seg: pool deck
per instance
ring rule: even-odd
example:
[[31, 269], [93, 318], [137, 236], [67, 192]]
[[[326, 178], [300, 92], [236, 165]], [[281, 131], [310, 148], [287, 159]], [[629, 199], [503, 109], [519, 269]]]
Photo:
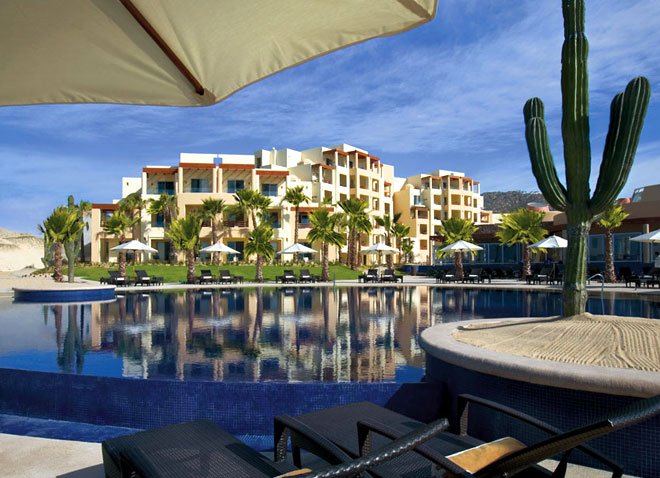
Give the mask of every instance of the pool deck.
[[[4, 434], [0, 434], [0, 465], [6, 478], [40, 478], [47, 477], [70, 478], [104, 478], [102, 462], [101, 445], [97, 443], [92, 443], [42, 438]], [[609, 477], [612, 473], [576, 465], [569, 465], [567, 477], [594, 478]], [[552, 470], [558, 462], [551, 460], [547, 460], [541, 464]], [[623, 475], [628, 478], [634, 478], [630, 475]]]

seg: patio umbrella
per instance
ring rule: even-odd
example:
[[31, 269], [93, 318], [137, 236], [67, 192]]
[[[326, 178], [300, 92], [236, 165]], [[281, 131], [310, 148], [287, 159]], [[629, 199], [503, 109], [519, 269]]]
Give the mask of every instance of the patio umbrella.
[[366, 254], [378, 254], [378, 265], [382, 264], [381, 263], [381, 258], [382, 254], [386, 255], [399, 253], [399, 250], [393, 247], [384, 244], [379, 242], [371, 246], [366, 247], [361, 249], [361, 253]]
[[251, 83], [324, 54], [370, 39], [403, 32], [430, 21], [436, 13], [436, 0], [312, 0], [292, 2], [280, 1], [261, 2], [226, 0], [77, 0], [55, 1], [33, 0], [3, 0], [0, 18], [0, 105], [15, 105], [57, 103], [110, 103], [182, 106], [201, 106], [215, 104]]
[[531, 248], [536, 249], [540, 248], [544, 249], [553, 248], [566, 248], [568, 244], [568, 240], [558, 236], [554, 235], [546, 238], [540, 241], [529, 246]]
[[650, 243], [660, 243], [660, 230], [655, 230], [657, 231], [652, 231], [648, 233], [637, 236], [630, 239], [632, 241]]
[[317, 253], [316, 250], [299, 243], [296, 243], [276, 253], [279, 255], [284, 254], [307, 253]]
[[112, 251], [132, 251], [139, 252], [158, 253], [158, 250], [136, 240], [131, 240], [131, 241], [121, 244], [110, 249]]
[[222, 243], [219, 242], [213, 245], [200, 249], [200, 252], [214, 252], [230, 254], [240, 254], [240, 252]]
[[475, 251], [473, 252], [479, 251], [484, 249], [479, 246], [463, 240], [460, 240], [447, 246], [439, 250], [442, 252], [470, 252]]

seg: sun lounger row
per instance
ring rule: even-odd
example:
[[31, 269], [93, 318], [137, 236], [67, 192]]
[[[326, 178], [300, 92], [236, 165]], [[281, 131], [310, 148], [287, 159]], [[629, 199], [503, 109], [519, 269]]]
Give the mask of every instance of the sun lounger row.
[[100, 283], [109, 284], [119, 286], [142, 285], [162, 285], [163, 281], [163, 277], [156, 277], [150, 276], [143, 270], [135, 270], [136, 278], [125, 277], [121, 275], [119, 271], [108, 271], [109, 277], [103, 277], [100, 279]]
[[237, 275], [232, 275], [229, 270], [220, 270], [218, 276], [214, 276], [211, 270], [201, 270], [200, 275], [196, 277], [196, 282], [199, 284], [211, 284], [216, 283], [221, 284], [225, 284], [244, 283], [244, 277]]
[[358, 277], [358, 281], [366, 283], [369, 282], [392, 282], [394, 283], [399, 282], [403, 282], [403, 276], [395, 274], [394, 269], [386, 269], [383, 273], [379, 275], [377, 269], [369, 269], [367, 272]]
[[475, 268], [473, 269], [464, 269], [463, 278], [459, 279], [456, 274], [455, 270], [447, 271], [440, 270], [436, 272], [435, 278], [437, 283], [450, 283], [454, 282], [471, 283], [485, 283], [485, 281], [492, 282], [492, 275], [480, 268]]
[[[110, 478], [131, 477], [174, 477], [181, 478], [211, 476], [216, 478], [293, 476], [311, 478], [351, 477], [367, 471], [373, 477], [442, 476], [478, 477], [565, 477], [568, 456], [577, 449], [613, 472], [612, 476], [622, 476], [624, 469], [584, 443], [588, 441], [649, 419], [660, 414], [660, 396], [635, 402], [579, 428], [566, 432], [514, 409], [472, 395], [459, 395], [456, 407], [457, 423], [453, 424], [458, 433], [450, 433], [448, 419], [440, 418], [427, 424], [370, 402], [359, 402], [309, 413], [295, 417], [283, 415], [274, 418], [274, 457], [272, 461], [243, 443], [209, 420], [199, 420], [145, 431], [104, 441], [102, 447], [105, 475]], [[474, 407], [489, 409], [505, 417], [524, 423], [546, 435], [544, 440], [528, 445], [512, 437], [502, 437], [487, 444], [469, 434], [472, 416], [467, 412]], [[317, 470], [301, 469], [301, 448], [319, 457], [323, 461], [315, 460]], [[554, 473], [536, 465], [541, 461], [554, 456], [562, 457]], [[292, 459], [287, 459], [288, 437], [291, 441]], [[481, 421], [480, 426], [489, 426]]]
[[314, 275], [310, 274], [309, 270], [305, 269], [301, 269], [298, 276], [296, 276], [293, 270], [284, 270], [282, 275], [276, 276], [275, 283], [279, 282], [283, 284], [288, 283], [309, 283], [321, 281], [319, 275]]

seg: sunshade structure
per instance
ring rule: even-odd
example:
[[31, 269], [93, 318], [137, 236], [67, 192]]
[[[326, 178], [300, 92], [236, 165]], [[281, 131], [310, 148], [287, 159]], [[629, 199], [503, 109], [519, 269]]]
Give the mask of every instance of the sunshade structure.
[[474, 252], [479, 251], [484, 249], [479, 246], [463, 240], [460, 240], [447, 246], [439, 250], [442, 252], [446, 252], [448, 253], [455, 252]]
[[379, 242], [369, 246], [361, 249], [361, 253], [366, 254], [378, 254], [378, 266], [381, 262], [381, 255], [383, 254], [387, 255], [399, 253], [399, 250], [393, 247], [388, 246]]
[[110, 249], [112, 251], [129, 251], [153, 253], [157, 253], [159, 251], [139, 241], [135, 240], [128, 241], [130, 242], [123, 243]]
[[240, 254], [240, 252], [224, 244], [219, 242], [210, 246], [200, 249], [200, 252], [206, 252], [211, 253], [213, 252], [229, 254]]
[[660, 243], [660, 230], [656, 230], [639, 236], [634, 237], [630, 239], [632, 241], [650, 243]]
[[304, 253], [316, 253], [316, 250], [299, 243], [296, 243], [276, 253], [279, 255], [287, 254]]
[[568, 244], [568, 240], [558, 236], [554, 235], [546, 238], [540, 241], [529, 246], [529, 247], [533, 249], [537, 249], [541, 248], [543, 249], [556, 248], [567, 248]]
[[132, 240], [121, 244], [110, 249], [112, 251], [136, 251], [153, 253], [157, 253], [159, 251], [151, 247], [136, 240]]
[[436, 0], [306, 0], [302, 1], [170, 0], [4, 0], [0, 8], [0, 105], [56, 103], [114, 103], [182, 106], [198, 106], [215, 104], [243, 87], [282, 70], [335, 50], [370, 39], [405, 31], [432, 20], [436, 10]]

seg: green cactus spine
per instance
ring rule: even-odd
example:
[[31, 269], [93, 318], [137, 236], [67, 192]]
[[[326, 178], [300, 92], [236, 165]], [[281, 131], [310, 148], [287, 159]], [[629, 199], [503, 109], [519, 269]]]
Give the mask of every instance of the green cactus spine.
[[586, 306], [586, 276], [587, 242], [589, 231], [594, 218], [608, 208], [614, 201], [626, 182], [634, 159], [650, 97], [650, 83], [644, 76], [633, 79], [622, 93], [617, 94], [612, 102], [609, 128], [596, 188], [592, 198], [589, 185], [591, 162], [589, 131], [588, 78], [587, 69], [588, 43], [584, 30], [585, 18], [585, 0], [563, 0], [564, 29], [565, 37], [562, 52], [562, 131], [566, 177], [566, 188], [560, 183], [549, 146], [542, 101], [538, 98], [528, 100], [523, 110], [526, 128], [526, 138], [534, 175], [545, 198], [553, 208], [566, 212], [568, 225], [568, 244], [563, 296], [563, 315], [570, 316], [584, 313]]

